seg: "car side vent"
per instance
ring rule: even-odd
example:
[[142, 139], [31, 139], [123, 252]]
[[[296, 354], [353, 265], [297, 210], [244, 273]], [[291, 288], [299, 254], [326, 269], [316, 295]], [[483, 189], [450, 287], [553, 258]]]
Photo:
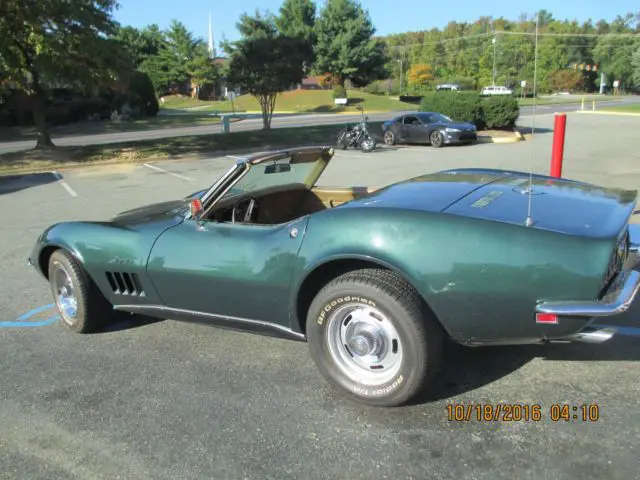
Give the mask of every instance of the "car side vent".
[[107, 279], [112, 289], [115, 294], [138, 296], [142, 297], [145, 296], [144, 290], [137, 274], [136, 273], [116, 272], [106, 272]]

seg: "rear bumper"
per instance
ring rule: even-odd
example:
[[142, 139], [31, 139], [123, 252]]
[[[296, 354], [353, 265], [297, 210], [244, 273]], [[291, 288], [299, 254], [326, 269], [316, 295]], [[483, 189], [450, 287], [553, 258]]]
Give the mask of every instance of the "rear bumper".
[[536, 307], [536, 313], [554, 314], [558, 316], [581, 317], [602, 317], [618, 315], [628, 310], [640, 290], [640, 272], [633, 269], [639, 258], [640, 252], [640, 225], [630, 224], [629, 229], [629, 254], [622, 271], [606, 293], [599, 301], [556, 301], [539, 303]]

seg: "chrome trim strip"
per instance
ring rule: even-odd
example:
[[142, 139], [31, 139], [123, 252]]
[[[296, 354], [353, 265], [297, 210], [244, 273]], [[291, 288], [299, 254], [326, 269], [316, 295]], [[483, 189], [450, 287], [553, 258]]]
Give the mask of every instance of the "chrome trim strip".
[[586, 301], [559, 301], [543, 302], [537, 305], [535, 310], [539, 313], [546, 313], [555, 314], [561, 316], [576, 316], [595, 317], [610, 316], [620, 314], [627, 311], [640, 289], [640, 272], [633, 270], [628, 270], [620, 274], [621, 278], [615, 282], [620, 286], [604, 296], [601, 301], [588, 302]]
[[640, 224], [628, 224], [629, 240], [629, 249], [630, 253], [640, 254]]
[[154, 311], [171, 313], [184, 314], [200, 317], [224, 320], [228, 320], [246, 324], [264, 327], [280, 332], [297, 339], [304, 341], [306, 337], [304, 334], [296, 332], [289, 328], [275, 323], [265, 321], [225, 315], [213, 314], [205, 312], [174, 308], [160, 305], [113, 305], [114, 310], [133, 311]]

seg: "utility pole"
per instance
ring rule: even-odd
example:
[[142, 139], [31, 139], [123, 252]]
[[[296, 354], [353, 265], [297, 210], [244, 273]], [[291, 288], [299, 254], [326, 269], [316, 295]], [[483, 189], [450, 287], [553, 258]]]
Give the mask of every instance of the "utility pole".
[[496, 78], [496, 45], [495, 26], [493, 18], [491, 21], [491, 28], [493, 35], [492, 41], [493, 47], [493, 59], [492, 80], [492, 86], [495, 86]]
[[495, 86], [496, 78], [496, 38], [494, 33], [494, 36], [492, 40], [493, 48], [493, 68], [492, 81], [492, 85]]
[[400, 64], [400, 95], [402, 95], [403, 83], [403, 59], [401, 58], [397, 60]]
[[599, 93], [602, 95], [604, 92], [604, 90], [606, 79], [605, 75], [603, 71], [601, 71], [600, 84], [599, 89]]

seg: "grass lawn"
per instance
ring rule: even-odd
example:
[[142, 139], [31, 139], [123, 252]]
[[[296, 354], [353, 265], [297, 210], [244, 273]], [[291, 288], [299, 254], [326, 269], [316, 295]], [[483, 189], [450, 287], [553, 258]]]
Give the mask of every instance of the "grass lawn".
[[635, 113], [640, 114], [640, 102], [635, 104], [623, 105], [606, 107], [600, 108], [597, 110], [602, 111], [628, 113]]
[[[91, 164], [144, 162], [149, 160], [186, 157], [193, 158], [209, 158], [213, 152], [240, 150], [245, 151], [256, 149], [264, 150], [318, 144], [334, 145], [337, 132], [343, 125], [322, 125], [309, 127], [280, 128], [267, 131], [250, 131], [232, 132], [228, 134], [204, 135], [142, 140], [104, 145], [94, 145], [78, 147], [57, 147], [51, 150], [32, 150], [8, 153], [0, 155], [0, 174], [22, 173], [81, 166]], [[381, 122], [369, 122], [372, 133], [381, 132]]]
[[[348, 91], [349, 102], [347, 106], [335, 105], [331, 90], [296, 90], [280, 93], [276, 101], [275, 112], [306, 112], [311, 113], [357, 112], [356, 105], [360, 105], [367, 111], [391, 111], [415, 109], [415, 105], [398, 101], [384, 96], [370, 94], [358, 91]], [[260, 111], [260, 105], [252, 95], [242, 95], [235, 99], [233, 104], [229, 101], [209, 102], [177, 97], [167, 97], [165, 103], [161, 104], [163, 109], [181, 109], [197, 107], [199, 112], [207, 111], [230, 112], [235, 108], [235, 112]]]
[[[564, 96], [542, 97], [537, 99], [536, 105], [572, 104], [581, 104], [582, 100], [582, 95], [577, 95]], [[624, 97], [616, 97], [609, 95], [584, 95], [585, 108], [591, 108], [593, 100], [597, 104], [601, 102], [610, 102]], [[519, 99], [519, 101], [521, 106], [529, 106], [533, 105], [533, 99], [529, 98]]]
[[[80, 122], [51, 127], [51, 134], [54, 139], [67, 136], [118, 133], [132, 131], [175, 128], [196, 126], [213, 125], [220, 123], [220, 119], [206, 114], [200, 115], [175, 116], [163, 115], [140, 120], [113, 122], [108, 120], [92, 122]], [[35, 127], [9, 127], [0, 129], [0, 142], [6, 142], [26, 140], [31, 140], [36, 138], [37, 133]]]

